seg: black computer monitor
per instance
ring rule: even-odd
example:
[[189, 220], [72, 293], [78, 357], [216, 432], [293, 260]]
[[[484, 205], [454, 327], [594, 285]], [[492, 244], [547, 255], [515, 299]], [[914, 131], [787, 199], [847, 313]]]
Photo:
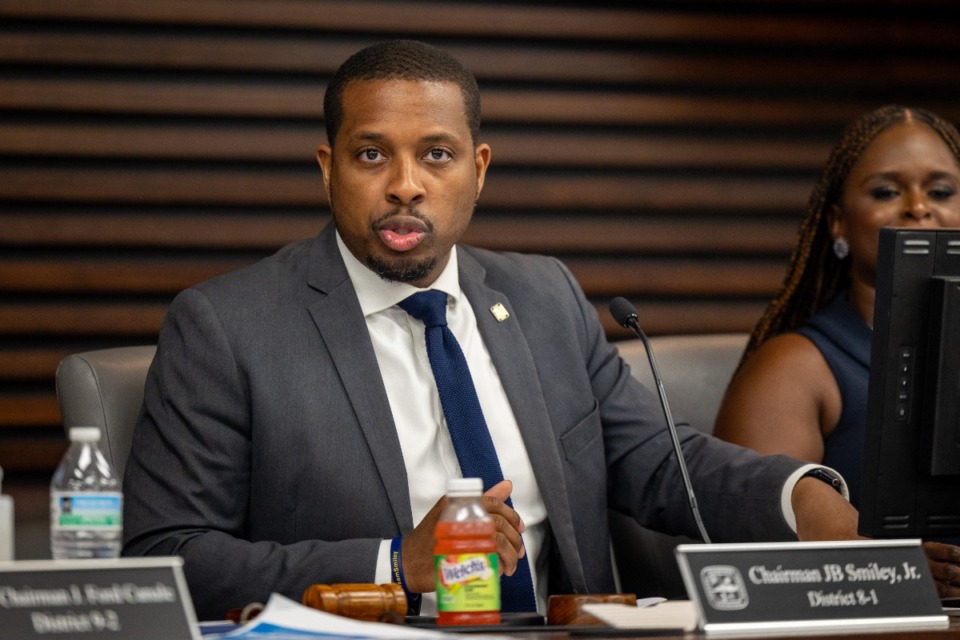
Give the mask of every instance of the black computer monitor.
[[935, 538], [960, 536], [960, 230], [887, 228], [880, 230], [874, 322], [869, 387], [859, 528], [862, 535], [878, 538]]

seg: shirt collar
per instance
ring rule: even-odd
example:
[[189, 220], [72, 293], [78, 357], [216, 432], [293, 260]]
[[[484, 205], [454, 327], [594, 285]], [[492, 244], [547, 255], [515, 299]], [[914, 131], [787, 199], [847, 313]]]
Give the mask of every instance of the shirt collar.
[[[393, 282], [382, 279], [357, 259], [345, 245], [337, 230], [336, 235], [337, 246], [357, 295], [364, 317], [367, 317], [394, 306], [414, 293], [424, 290], [409, 284]], [[428, 288], [442, 291], [452, 298], [454, 305], [458, 303], [462, 295], [459, 283], [457, 249], [455, 245], [451, 250], [447, 264], [436, 280]]]

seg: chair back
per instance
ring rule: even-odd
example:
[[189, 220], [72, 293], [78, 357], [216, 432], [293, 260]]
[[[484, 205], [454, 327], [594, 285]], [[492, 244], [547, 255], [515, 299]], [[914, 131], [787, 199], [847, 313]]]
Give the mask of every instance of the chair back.
[[[749, 335], [744, 333], [655, 336], [649, 339], [662, 379], [671, 412], [677, 420], [682, 419], [705, 433], [712, 433], [715, 419], [727, 387], [745, 348]], [[645, 349], [641, 340], [633, 339], [617, 343], [621, 356], [630, 366], [633, 375], [656, 394], [656, 388]]]
[[131, 446], [133, 430], [138, 420], [143, 401], [145, 378], [156, 349], [153, 345], [109, 348], [73, 354], [63, 359], [56, 372], [56, 391], [65, 430], [75, 426], [95, 426], [101, 429], [101, 448], [117, 472], [118, 478], [122, 478]]
[[[659, 369], [671, 411], [677, 421], [684, 420], [705, 433], [712, 433], [714, 422], [726, 389], [746, 345], [748, 333], [656, 336], [649, 339]], [[699, 541], [687, 537], [666, 535], [643, 527], [630, 517], [612, 510], [608, 513], [614, 560], [622, 591], [646, 596], [657, 595], [669, 598], [688, 597], [674, 555], [674, 548], [681, 543], [694, 543]], [[630, 366], [632, 374], [656, 394], [656, 388], [642, 340], [633, 339], [617, 343], [621, 355]]]

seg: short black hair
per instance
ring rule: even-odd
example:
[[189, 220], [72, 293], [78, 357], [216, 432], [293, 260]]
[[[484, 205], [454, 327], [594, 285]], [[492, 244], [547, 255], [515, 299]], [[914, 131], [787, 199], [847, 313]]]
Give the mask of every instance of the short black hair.
[[452, 82], [458, 85], [463, 96], [466, 116], [473, 143], [477, 143], [480, 126], [480, 101], [479, 88], [475, 77], [453, 56], [437, 47], [413, 40], [395, 40], [376, 44], [363, 49], [349, 57], [336, 71], [327, 88], [324, 99], [324, 117], [328, 143], [332, 146], [343, 119], [343, 96], [345, 88], [351, 81], [397, 79], [403, 80]]

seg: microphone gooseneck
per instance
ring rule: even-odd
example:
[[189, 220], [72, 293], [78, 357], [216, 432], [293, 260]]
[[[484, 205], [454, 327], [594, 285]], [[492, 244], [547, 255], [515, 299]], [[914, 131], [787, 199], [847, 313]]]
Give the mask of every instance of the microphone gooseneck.
[[651, 347], [648, 338], [640, 328], [636, 308], [629, 301], [622, 297], [617, 297], [610, 302], [609, 307], [610, 313], [619, 324], [633, 331], [642, 342], [646, 352], [658, 393], [662, 410], [666, 419], [668, 431], [670, 435], [690, 508], [703, 541], [709, 544], [710, 540], [700, 515], [692, 483], [689, 477], [675, 424], [671, 413], [659, 370]]

